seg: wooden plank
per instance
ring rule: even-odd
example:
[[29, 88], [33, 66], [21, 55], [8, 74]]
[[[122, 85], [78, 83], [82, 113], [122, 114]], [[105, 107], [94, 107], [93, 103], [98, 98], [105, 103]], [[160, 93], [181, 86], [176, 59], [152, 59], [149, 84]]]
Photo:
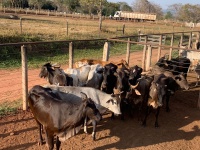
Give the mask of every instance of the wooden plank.
[[149, 71], [151, 64], [152, 48], [151, 45], [148, 45], [147, 55], [146, 64], [146, 69], [144, 70]]
[[27, 65], [28, 67], [27, 62], [27, 47], [23, 45], [22, 47], [21, 45], [21, 55], [22, 71], [22, 92], [23, 106], [23, 110], [27, 110], [28, 108], [28, 104], [27, 100], [28, 96], [28, 69]]
[[130, 41], [131, 41], [129, 37], [128, 39], [127, 47], [126, 60], [126, 61], [129, 65], [130, 53], [131, 46]]
[[192, 34], [192, 32], [190, 32], [188, 44], [188, 48], [192, 48], [191, 41], [192, 43], [192, 37], [193, 39]]
[[[159, 46], [158, 49], [157, 62], [160, 58], [161, 52], [161, 46]], [[160, 35], [160, 38], [159, 45], [162, 45], [162, 35]]]
[[172, 34], [171, 41], [170, 47], [171, 46], [169, 54], [169, 60], [171, 60], [172, 56], [173, 47], [172, 49], [174, 41], [174, 34]]
[[69, 44], [69, 68], [73, 68], [73, 60], [74, 56], [73, 43], [71, 41]]
[[[146, 70], [145, 65], [146, 55], [147, 45], [145, 44], [143, 50], [143, 54], [142, 63], [142, 67], [144, 70], [145, 71], [146, 71], [145, 68]], [[148, 43], [147, 42], [147, 36], [145, 36], [145, 43]]]
[[110, 44], [109, 42], [105, 42], [103, 52], [103, 59], [101, 60], [106, 61], [110, 60], [109, 59], [109, 56]]

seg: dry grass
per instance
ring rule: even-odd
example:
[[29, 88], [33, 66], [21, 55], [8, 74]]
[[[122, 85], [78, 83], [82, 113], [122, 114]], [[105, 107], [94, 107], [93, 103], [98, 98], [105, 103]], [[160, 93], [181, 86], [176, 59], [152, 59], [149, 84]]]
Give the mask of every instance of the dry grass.
[[[133, 35], [138, 33], [138, 30], [141, 30], [141, 32], [146, 34], [151, 33], [163, 33], [177, 31], [175, 32], [182, 31], [187, 31], [192, 29], [183, 26], [183, 24], [179, 23], [167, 23], [162, 21], [152, 22], [140, 22], [124, 21], [108, 20], [103, 20], [102, 32], [99, 33], [98, 26], [99, 28], [99, 22], [97, 19], [75, 18], [66, 17], [54, 16], [34, 15], [18, 14], [18, 17], [22, 18], [22, 30], [24, 35], [29, 35], [36, 36], [43, 40], [54, 40], [77, 39], [81, 39], [102, 38], [120, 36], [122, 36], [122, 32], [116, 32], [117, 29], [122, 29], [123, 24], [125, 24], [125, 35]], [[20, 20], [16, 20], [10, 19], [0, 18], [0, 36], [11, 36], [21, 33], [20, 26]], [[66, 26], [68, 21], [68, 37], [67, 32]], [[192, 30], [198, 30], [197, 28]], [[7, 13], [3, 15], [8, 15]]]

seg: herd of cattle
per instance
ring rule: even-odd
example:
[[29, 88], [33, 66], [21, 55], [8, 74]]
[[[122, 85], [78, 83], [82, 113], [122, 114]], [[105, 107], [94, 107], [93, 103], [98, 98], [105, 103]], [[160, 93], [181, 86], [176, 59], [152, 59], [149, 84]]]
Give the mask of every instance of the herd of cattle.
[[[84, 124], [84, 132], [87, 132], [87, 125], [92, 123], [93, 127], [92, 137], [95, 141], [96, 127], [97, 123], [102, 119], [102, 115], [107, 111], [113, 112], [111, 117], [113, 120], [115, 115], [120, 115], [122, 120], [127, 115], [132, 115], [137, 109], [138, 117], [143, 126], [146, 126], [146, 121], [151, 109], [155, 109], [156, 114], [155, 127], [159, 127], [158, 120], [160, 109], [165, 103], [166, 111], [170, 111], [169, 104], [170, 97], [179, 89], [189, 90], [189, 86], [187, 80], [187, 74], [190, 64], [190, 60], [186, 58], [179, 58], [168, 60], [165, 56], [160, 58], [151, 71], [144, 73], [142, 68], [136, 65], [132, 67], [129, 66], [126, 61], [122, 60], [118, 63], [106, 62], [95, 60], [82, 59], [75, 64], [77, 68], [64, 70], [57, 66], [47, 63], [43, 65], [39, 76], [46, 78], [50, 85], [43, 86], [37, 85], [30, 89], [28, 98], [29, 104], [39, 129], [39, 144], [43, 144], [42, 130], [44, 131], [46, 136], [46, 140], [49, 149], [53, 149], [54, 145], [54, 138], [56, 135], [56, 148], [59, 149], [61, 142], [77, 134]], [[196, 73], [200, 72], [197, 68]]]

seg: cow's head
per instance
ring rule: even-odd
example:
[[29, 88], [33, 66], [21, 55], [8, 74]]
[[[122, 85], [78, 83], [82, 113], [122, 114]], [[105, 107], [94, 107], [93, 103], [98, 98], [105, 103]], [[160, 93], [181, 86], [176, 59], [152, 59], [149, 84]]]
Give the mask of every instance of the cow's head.
[[129, 84], [128, 80], [129, 76], [127, 75], [129, 75], [129, 71], [128, 70], [124, 70], [120, 68], [120, 69], [118, 68], [114, 74], [116, 76], [117, 80], [113, 91], [114, 91], [115, 94], [118, 94], [124, 91], [130, 90], [129, 89]]
[[[103, 74], [103, 80], [101, 86], [101, 90], [102, 90], [106, 92], [105, 88], [106, 89], [107, 89], [109, 85], [109, 87], [113, 87], [111, 86], [115, 87], [114, 86], [116, 82], [116, 76], [113, 74], [116, 72], [117, 66], [111, 63], [108, 64], [107, 63], [104, 67]], [[111, 89], [113, 90], [113, 88]]]
[[185, 77], [184, 73], [180, 73], [182, 74], [176, 75], [175, 74], [174, 78], [177, 84], [182, 88], [186, 90], [190, 89], [189, 88], [189, 85]]
[[131, 85], [135, 85], [138, 78], [139, 79], [141, 76], [141, 74], [143, 70], [142, 68], [136, 65], [136, 66], [130, 68], [129, 81], [129, 82]]
[[149, 91], [150, 98], [148, 102], [148, 105], [150, 105], [154, 108], [161, 107], [163, 104], [163, 102], [166, 96], [167, 92], [168, 78], [165, 76], [159, 76], [159, 79], [155, 81], [155, 80], [151, 83], [150, 92]]
[[121, 94], [111, 94], [110, 98], [111, 99], [107, 100], [106, 104], [107, 102], [107, 108], [115, 114], [117, 115], [121, 114], [120, 105], [121, 100], [120, 95]]
[[51, 63], [47, 63], [43, 65], [39, 74], [39, 77], [42, 78], [42, 77], [45, 78], [47, 77], [49, 72], [53, 70], [52, 67]]

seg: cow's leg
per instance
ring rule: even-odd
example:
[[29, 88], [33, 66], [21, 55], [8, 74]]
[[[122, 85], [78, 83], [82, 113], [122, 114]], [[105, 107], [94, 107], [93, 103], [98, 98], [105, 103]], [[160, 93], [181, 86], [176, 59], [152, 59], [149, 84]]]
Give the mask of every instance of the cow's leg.
[[43, 144], [42, 131], [42, 124], [40, 123], [36, 120], [37, 126], [38, 126], [39, 134], [39, 138], [38, 145], [42, 145]]
[[115, 119], [114, 113], [112, 111], [111, 120]]
[[122, 100], [120, 104], [121, 116], [121, 120], [126, 120], [124, 118], [125, 106], [125, 102], [123, 101]]
[[200, 76], [198, 74], [197, 77], [197, 81], [195, 86], [198, 86], [198, 84]]
[[56, 138], [56, 150], [59, 150], [60, 148], [61, 143], [58, 136]]
[[156, 118], [155, 125], [156, 128], [159, 127], [158, 122], [158, 116], [160, 111], [160, 107], [159, 106], [156, 110], [156, 116], [155, 114]]
[[84, 132], [87, 133], [87, 117], [85, 117], [84, 124]]
[[93, 140], [96, 140], [96, 124], [97, 124], [95, 120], [92, 120], [93, 129], [92, 136]]
[[45, 128], [46, 133], [45, 131], [46, 135], [46, 137], [47, 145], [49, 150], [53, 150], [54, 146], [54, 137], [53, 133], [52, 133], [47, 129]]
[[145, 117], [142, 123], [142, 126], [146, 127], [144, 126], [146, 126], [146, 122], [147, 118], [151, 111], [151, 110], [150, 106], [147, 106], [146, 108]]
[[170, 96], [171, 95], [167, 94], [166, 99], [166, 112], [169, 112], [170, 111], [169, 104], [169, 100]]

